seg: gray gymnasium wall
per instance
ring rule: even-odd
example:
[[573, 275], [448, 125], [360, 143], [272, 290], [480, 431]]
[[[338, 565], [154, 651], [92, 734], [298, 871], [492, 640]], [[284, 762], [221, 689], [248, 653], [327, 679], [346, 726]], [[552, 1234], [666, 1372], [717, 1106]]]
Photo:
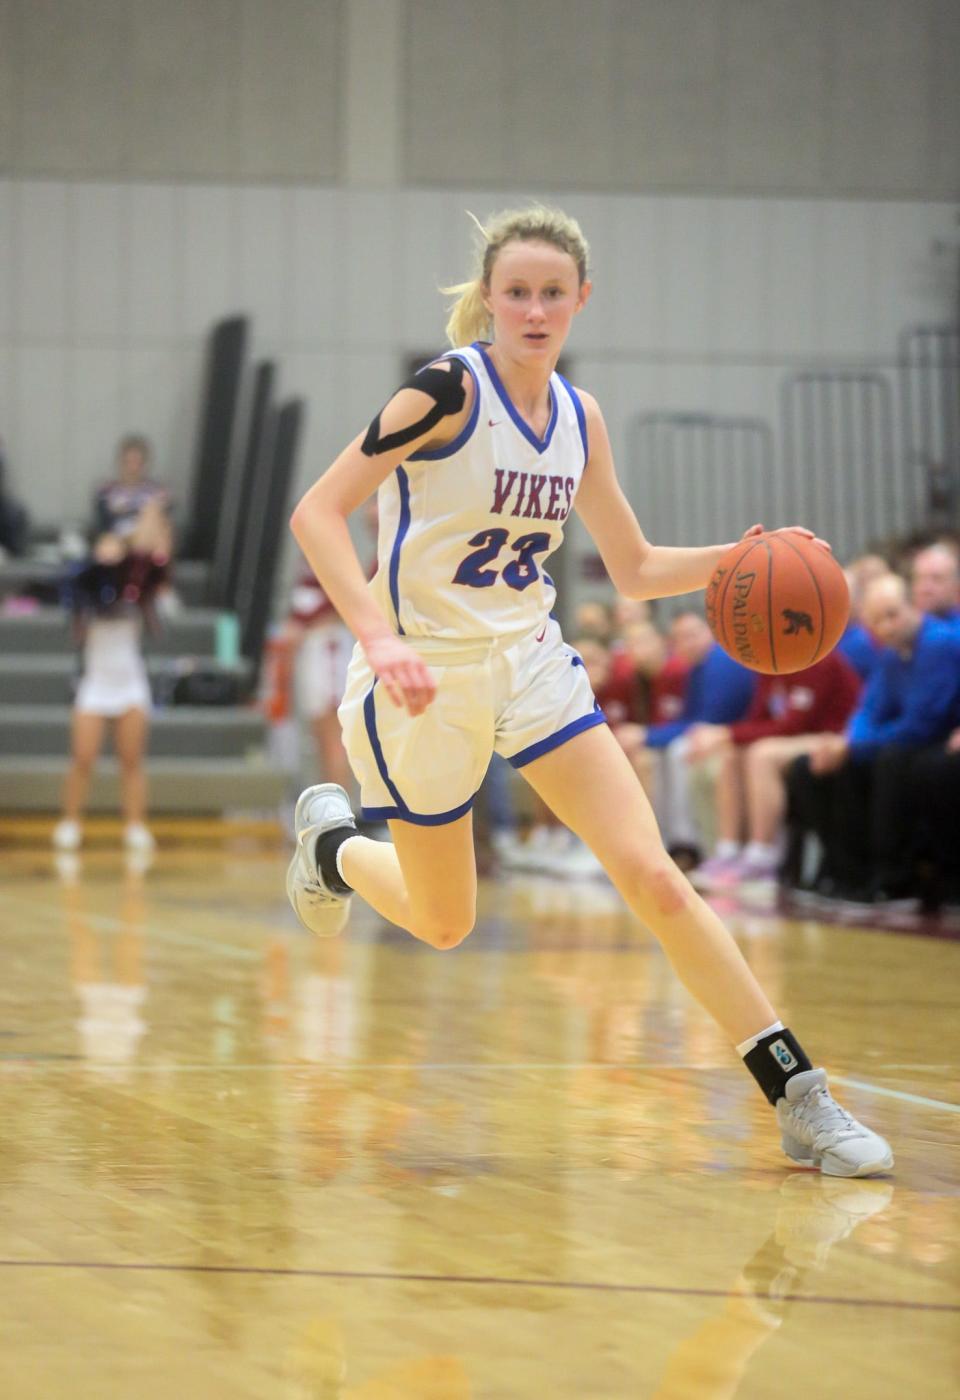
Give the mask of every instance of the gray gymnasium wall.
[[[382, 172], [387, 145], [399, 183], [456, 186], [462, 182], [615, 191], [649, 190], [949, 199], [960, 193], [960, 7], [955, 0], [600, 0], [14, 0], [0, 0], [0, 173], [35, 176], [327, 182], [352, 178], [361, 138], [370, 164]], [[391, 124], [363, 118], [387, 99], [394, 105]]]
[[876, 367], [892, 378], [900, 329], [954, 317], [956, 200], [960, 185], [959, 5], [953, 0], [819, 0], [805, 6], [764, 0], [483, 0], [165, 0], [0, 0], [0, 433], [7, 439], [18, 488], [39, 523], [81, 516], [118, 431], [141, 427], [155, 438], [161, 471], [185, 497], [205, 334], [217, 316], [241, 310], [254, 316], [255, 353], [280, 359], [282, 391], [307, 396], [308, 425], [300, 485], [314, 477], [392, 388], [409, 353], [439, 347], [443, 320], [436, 285], [462, 274], [469, 238], [465, 207], [482, 214], [529, 194], [557, 198], [581, 218], [594, 247], [598, 289], [570, 344], [579, 381], [602, 398], [622, 466], [642, 513], [646, 483], [631, 479], [628, 424], [642, 410], [675, 409], [776, 418], [784, 373], [825, 363]]

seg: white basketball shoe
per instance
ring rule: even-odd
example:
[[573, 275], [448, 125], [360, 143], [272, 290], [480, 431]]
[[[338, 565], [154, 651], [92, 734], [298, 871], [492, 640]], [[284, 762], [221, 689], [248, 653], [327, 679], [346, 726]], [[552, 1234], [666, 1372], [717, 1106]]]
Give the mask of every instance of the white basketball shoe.
[[891, 1148], [884, 1139], [858, 1122], [833, 1099], [827, 1087], [827, 1075], [823, 1069], [812, 1069], [792, 1076], [786, 1081], [785, 1095], [776, 1102], [776, 1115], [781, 1129], [783, 1151], [798, 1165], [819, 1168], [824, 1175], [839, 1177], [866, 1177], [890, 1170], [894, 1160]]
[[299, 796], [294, 815], [296, 847], [287, 872], [286, 887], [289, 900], [301, 923], [318, 936], [331, 937], [340, 933], [348, 920], [351, 896], [337, 893], [329, 889], [323, 880], [316, 859], [316, 839], [327, 831], [340, 827], [357, 828], [346, 790], [338, 785], [327, 783], [309, 787]]

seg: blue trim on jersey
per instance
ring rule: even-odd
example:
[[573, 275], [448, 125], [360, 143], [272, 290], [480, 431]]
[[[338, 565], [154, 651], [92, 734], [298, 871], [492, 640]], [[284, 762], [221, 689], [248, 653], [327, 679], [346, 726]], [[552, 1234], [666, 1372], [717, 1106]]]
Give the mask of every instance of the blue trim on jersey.
[[443, 447], [433, 450], [421, 450], [409, 456], [408, 461], [433, 461], [448, 458], [463, 447], [472, 435], [478, 419], [480, 404], [480, 387], [475, 370], [467, 358], [460, 355], [440, 357], [442, 359], [457, 358], [468, 369], [474, 384], [474, 402], [468, 421], [457, 437]]
[[433, 814], [417, 814], [404, 807], [371, 807], [361, 806], [361, 817], [365, 820], [375, 821], [390, 820], [402, 820], [419, 826], [436, 826], [450, 823], [458, 819], [472, 809], [477, 794], [473, 794], [467, 801], [456, 808], [443, 813]]
[[584, 407], [577, 392], [571, 384], [561, 375], [557, 372], [557, 377], [563, 385], [573, 404], [577, 419], [584, 451], [584, 465], [585, 467], [589, 457], [589, 449]]
[[397, 466], [396, 474], [400, 497], [400, 509], [397, 533], [393, 544], [389, 566], [389, 588], [400, 635], [406, 635], [400, 617], [399, 591], [398, 580], [401, 547], [410, 525], [410, 513], [409, 480], [402, 466]]
[[508, 394], [493, 363], [481, 342], [474, 342], [472, 346], [479, 351], [491, 382], [497, 394], [515, 425], [541, 456], [549, 447], [558, 419], [558, 409], [557, 398], [551, 381], [549, 388], [551, 414], [544, 437], [540, 439], [518, 412]]
[[594, 711], [568, 724], [550, 736], [531, 745], [508, 758], [508, 762], [515, 768], [519, 768], [560, 746], [587, 729], [606, 723], [605, 717], [598, 706]]
[[374, 695], [377, 680], [374, 681], [364, 699], [363, 706], [364, 719], [368, 737], [381, 778], [395, 802], [395, 807], [361, 808], [361, 815], [368, 820], [400, 819], [419, 825], [433, 826], [445, 824], [456, 820], [470, 810], [475, 800], [476, 793], [457, 808], [436, 814], [420, 814], [412, 812], [403, 800], [396, 786], [390, 777], [377, 730]]

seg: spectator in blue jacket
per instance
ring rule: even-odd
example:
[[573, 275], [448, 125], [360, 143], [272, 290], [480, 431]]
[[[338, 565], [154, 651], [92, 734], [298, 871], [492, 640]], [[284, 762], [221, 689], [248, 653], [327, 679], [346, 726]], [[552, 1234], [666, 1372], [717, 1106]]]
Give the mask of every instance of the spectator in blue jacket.
[[915, 894], [914, 850], [904, 822], [903, 790], [906, 776], [920, 751], [944, 742], [960, 715], [960, 629], [920, 611], [908, 596], [905, 581], [889, 574], [871, 583], [864, 598], [864, 621], [882, 646], [879, 661], [844, 735], [824, 735], [811, 755], [796, 762], [790, 774], [791, 806], [794, 823], [817, 832], [825, 853], [820, 879], [821, 892], [859, 903], [880, 903]]
[[849, 589], [851, 606], [849, 623], [837, 646], [837, 650], [848, 660], [862, 680], [866, 681], [872, 672], [879, 655], [879, 644], [864, 625], [862, 619], [862, 606], [866, 589], [873, 580], [890, 572], [890, 567], [882, 555], [868, 554], [855, 559], [844, 569]]
[[911, 567], [911, 597], [916, 608], [960, 630], [960, 555], [954, 546], [945, 542], [937, 542], [921, 550], [914, 556]]
[[681, 715], [676, 720], [638, 729], [639, 751], [630, 755], [652, 800], [668, 849], [686, 869], [700, 862], [703, 840], [693, 814], [690, 791], [691, 772], [686, 761], [686, 735], [695, 724], [730, 725], [743, 717], [749, 709], [758, 677], [731, 658], [716, 642], [703, 616], [691, 610], [677, 615], [669, 627], [672, 651], [690, 667]]

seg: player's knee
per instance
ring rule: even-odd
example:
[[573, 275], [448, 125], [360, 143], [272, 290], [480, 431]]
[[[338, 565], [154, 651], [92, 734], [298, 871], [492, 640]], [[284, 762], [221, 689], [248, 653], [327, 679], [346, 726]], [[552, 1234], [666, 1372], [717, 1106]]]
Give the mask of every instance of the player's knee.
[[438, 950], [445, 951], [455, 948], [469, 935], [473, 928], [476, 916], [472, 913], [449, 917], [425, 916], [415, 922], [414, 931], [419, 938]]
[[629, 891], [628, 902], [652, 916], [671, 916], [682, 912], [689, 904], [693, 896], [692, 888], [682, 872], [661, 845], [658, 849], [640, 852], [634, 856], [618, 883]]

